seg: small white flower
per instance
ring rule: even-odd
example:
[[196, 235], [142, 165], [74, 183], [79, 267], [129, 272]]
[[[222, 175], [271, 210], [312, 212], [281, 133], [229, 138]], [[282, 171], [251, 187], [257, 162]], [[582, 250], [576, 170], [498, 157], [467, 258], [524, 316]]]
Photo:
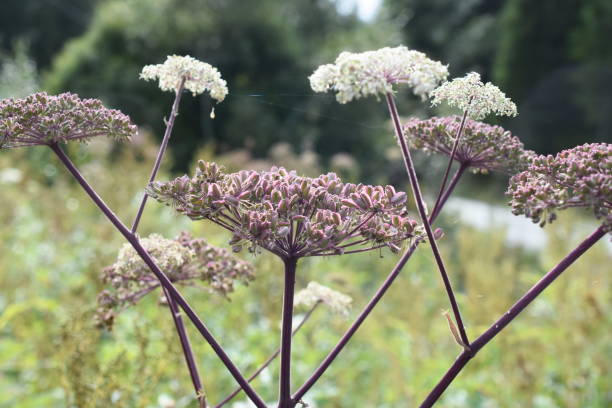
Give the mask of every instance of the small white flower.
[[352, 301], [351, 297], [329, 288], [313, 281], [308, 284], [306, 288], [298, 292], [295, 296], [294, 303], [296, 306], [301, 305], [308, 307], [313, 307], [318, 302], [324, 303], [326, 305], [334, 312], [346, 316], [348, 314]]
[[334, 64], [321, 65], [309, 78], [312, 89], [317, 92], [335, 91], [338, 102], [346, 103], [352, 100], [371, 95], [379, 96], [393, 91], [393, 84], [407, 84], [415, 94], [425, 99], [436, 86], [447, 78], [448, 74], [447, 67], [439, 62], [430, 59], [423, 53], [400, 46], [393, 48], [388, 47], [373, 51], [358, 53], [343, 52], [337, 58]]
[[[182, 245], [178, 242], [174, 240], [169, 240], [158, 234], [152, 234], [147, 237], [140, 240], [141, 244], [146, 250], [160, 268], [165, 271], [171, 271], [183, 266], [194, 258], [195, 254], [193, 250]], [[132, 274], [144, 274], [148, 273], [148, 267], [130, 244], [124, 244], [120, 250], [116, 262], [112, 267]]]
[[158, 79], [160, 88], [165, 91], [177, 91], [183, 78], [186, 79], [184, 87], [192, 92], [194, 96], [208, 90], [211, 97], [219, 102], [223, 101], [228, 92], [226, 81], [222, 79], [219, 71], [214, 67], [207, 63], [198, 60], [189, 56], [179, 56], [173, 55], [167, 57], [166, 61], [162, 64], [152, 65], [145, 66], [140, 74], [140, 78], [146, 80], [153, 80]]
[[468, 115], [474, 119], [479, 120], [491, 113], [508, 116], [517, 116], [517, 110], [516, 105], [497, 87], [490, 82], [483, 84], [478, 73], [472, 72], [463, 77], [454, 79], [441, 85], [432, 92], [432, 106], [438, 105], [444, 101], [446, 101], [448, 105], [456, 107], [464, 111], [468, 110]]

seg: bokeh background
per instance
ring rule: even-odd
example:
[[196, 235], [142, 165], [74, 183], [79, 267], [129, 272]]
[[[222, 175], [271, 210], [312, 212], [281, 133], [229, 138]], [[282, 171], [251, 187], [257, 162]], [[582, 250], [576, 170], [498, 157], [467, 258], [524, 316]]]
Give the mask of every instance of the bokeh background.
[[[450, 65], [451, 77], [475, 70], [504, 90], [518, 104], [518, 117], [497, 122], [516, 133], [530, 149], [549, 154], [587, 142], [612, 142], [612, 3], [608, 0], [291, 0], [1, 0], [0, 5], [0, 98], [23, 96], [39, 90], [55, 93], [66, 91], [100, 99], [130, 115], [142, 131], [131, 144], [118, 146], [102, 141], [69, 147], [70, 153], [99, 192], [127, 223], [134, 216], [173, 97], [137, 77], [143, 65], [162, 62], [167, 54], [189, 54], [219, 68], [231, 92], [210, 118], [211, 102], [207, 96], [184, 97], [161, 180], [189, 171], [197, 159], [216, 160], [232, 170], [280, 165], [310, 176], [332, 170], [351, 182], [388, 183], [407, 188], [399, 153], [395, 147], [384, 104], [374, 98], [339, 106], [332, 95], [312, 94], [306, 77], [320, 64], [331, 62], [340, 51], [361, 51], [406, 44]], [[0, 153], [0, 407], [193, 407], [190, 384], [167, 312], [152, 295], [120, 317], [113, 332], [99, 331], [92, 322], [102, 267], [111, 263], [123, 242], [44, 148], [32, 148]], [[612, 405], [610, 321], [610, 244], [603, 241], [587, 254], [467, 367], [441, 400], [442, 407], [606, 407]], [[447, 307], [440, 279], [426, 248], [417, 252], [394, 287], [326, 375], [307, 396], [312, 407], [416, 407], [459, 352], [440, 313]], [[466, 177], [439, 224], [447, 232], [442, 244], [472, 338], [476, 336], [595, 226], [587, 214], [569, 211], [545, 231], [511, 215], [505, 206], [506, 177], [481, 175]], [[238, 287], [230, 301], [189, 287], [185, 293], [244, 372], [256, 368], [278, 344], [282, 277], [279, 261], [265, 255], [244, 257], [257, 265], [257, 280], [248, 287]], [[356, 307], [347, 320], [320, 310], [295, 339], [295, 386], [299, 385], [320, 362], [396, 261], [396, 255], [384, 252], [304, 261], [297, 286], [314, 280], [352, 295]], [[172, 238], [185, 229], [225, 246], [230, 236], [208, 224], [190, 222], [152, 202], [146, 212], [140, 233], [160, 232]], [[219, 401], [234, 385], [211, 351], [191, 332], [210, 400]], [[431, 200], [445, 163], [442, 158], [417, 156], [419, 175]], [[399, 92], [400, 113], [406, 117], [439, 114], [405, 92]], [[254, 383], [268, 401], [275, 400], [277, 370], [275, 364]], [[248, 407], [241, 396], [233, 406]]]

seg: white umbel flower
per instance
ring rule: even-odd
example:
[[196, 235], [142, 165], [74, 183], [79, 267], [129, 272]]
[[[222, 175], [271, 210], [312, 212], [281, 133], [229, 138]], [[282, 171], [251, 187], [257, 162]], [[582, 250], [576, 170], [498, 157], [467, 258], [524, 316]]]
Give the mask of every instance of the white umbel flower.
[[343, 52], [337, 58], [334, 64], [321, 65], [309, 78], [312, 89], [316, 92], [335, 91], [338, 102], [346, 103], [355, 99], [372, 95], [379, 96], [393, 91], [393, 84], [405, 84], [412, 88], [414, 93], [424, 99], [448, 76], [447, 67], [439, 62], [430, 59], [423, 53], [401, 46], [393, 48], [388, 47], [373, 51], [358, 53]]
[[221, 78], [221, 74], [216, 68], [209, 64], [198, 60], [189, 56], [179, 56], [173, 55], [167, 57], [166, 61], [162, 64], [150, 65], [145, 66], [140, 74], [140, 78], [146, 80], [159, 80], [159, 87], [165, 91], [177, 91], [183, 78], [186, 78], [184, 88], [191, 91], [194, 96], [204, 92], [209, 91], [211, 97], [219, 102], [223, 101], [228, 92], [226, 81]]
[[[181, 267], [194, 258], [195, 254], [193, 250], [182, 245], [178, 242], [174, 240], [169, 240], [158, 234], [151, 234], [150, 236], [140, 239], [140, 243], [146, 250], [160, 268], [165, 271], [174, 270]], [[148, 274], [149, 270], [145, 263], [130, 244], [124, 244], [120, 250], [116, 262], [113, 266], [115, 269], [123, 271], [127, 274], [135, 275]]]
[[352, 300], [350, 296], [340, 293], [318, 283], [313, 281], [308, 284], [306, 288], [301, 290], [295, 295], [294, 302], [296, 306], [302, 305], [306, 307], [313, 307], [318, 301], [326, 305], [334, 312], [346, 316], [348, 313], [351, 306]]
[[448, 105], [456, 107], [464, 111], [468, 110], [468, 116], [474, 119], [479, 120], [491, 113], [498, 115], [513, 116], [517, 116], [517, 109], [515, 104], [497, 87], [490, 82], [483, 84], [478, 73], [472, 72], [463, 77], [454, 79], [441, 85], [432, 92], [432, 106], [438, 105], [444, 101], [446, 101]]

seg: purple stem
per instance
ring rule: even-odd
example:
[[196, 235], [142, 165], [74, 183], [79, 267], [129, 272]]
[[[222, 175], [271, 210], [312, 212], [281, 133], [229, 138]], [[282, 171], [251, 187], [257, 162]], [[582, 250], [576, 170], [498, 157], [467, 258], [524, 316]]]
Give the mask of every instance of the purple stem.
[[279, 408], [293, 408], [293, 404], [291, 396], [291, 354], [292, 332], [293, 308], [297, 258], [292, 257], [284, 259], [285, 269], [285, 280], [283, 302], [281, 340], [280, 353], [280, 367], [279, 390]]
[[[170, 116], [166, 124], [166, 127], [163, 139], [154, 164], [148, 183], [150, 183], [154, 181], [167, 147], [174, 124], [175, 119], [178, 114], [178, 110], [186, 78], [183, 77], [176, 92]], [[131, 229], [132, 233], [136, 232], [148, 198], [148, 195], [145, 191]]]
[[427, 408], [433, 405], [461, 371], [471, 358], [501, 331], [514, 319], [539, 295], [575, 261], [597, 242], [601, 238], [606, 234], [602, 226], [600, 226], [561, 261], [552, 269], [547, 273], [534, 285], [501, 317], [488, 329], [470, 344], [471, 350], [462, 352], [420, 406], [422, 408]]
[[[249, 382], [253, 381], [256, 377], [276, 359], [280, 353], [280, 348], [277, 348], [277, 350], [269, 356], [267, 360], [254, 372], [248, 378]], [[308, 311], [300, 322], [292, 332], [292, 335], [295, 335], [307, 321], [315, 310], [321, 303], [320, 300], [314, 304], [312, 308]], [[243, 390], [239, 387], [234, 390], [234, 391], [214, 407], [216, 408], [220, 408], [231, 400]]]
[[440, 212], [444, 203], [446, 202], [450, 195], [454, 190], [458, 182], [466, 170], [468, 169], [469, 165], [465, 163], [461, 163], [458, 169], [451, 180], [447, 189], [444, 193], [439, 195], [436, 205], [430, 216], [430, 224], [436, 219]]
[[[299, 401], [319, 379], [333, 362], [375, 307], [393, 283], [409, 259], [416, 249], [418, 243], [414, 243], [403, 254], [396, 265], [352, 324], [343, 335], [339, 341], [325, 358], [316, 370], [296, 392], [292, 397], [294, 402]], [[458, 171], [455, 175], [444, 196], [440, 203], [439, 209], [442, 209], [456, 185], [463, 172]], [[434, 222], [440, 211], [430, 216], [430, 223]]]
[[458, 305], [439, 250], [428, 218], [411, 155], [402, 133], [399, 117], [392, 93], [387, 93], [386, 97], [389, 110], [394, 126], [395, 132], [402, 151], [405, 165], [410, 181], [415, 201], [429, 241], [432, 251], [443, 281], [464, 346], [469, 348], [469, 341], [463, 324]]
[[188, 303], [167, 277], [156, 264], [151, 257], [140, 243], [136, 235], [131, 232], [118, 218], [87, 182], [66, 154], [56, 143], [50, 146], [50, 147], [92, 200], [115, 227], [126, 239], [147, 265], [170, 295], [184, 311], [224, 364], [228, 370], [249, 397], [258, 408], [267, 408], [264, 402], [249, 384], [239, 370], [233, 363], [222, 347], [216, 340]]
[[[435, 203], [432, 212], [435, 212], [439, 205], [439, 203], [445, 189], [448, 178], [459, 143], [465, 123], [468, 112], [467, 108], [464, 112], [460, 125], [456, 135], [455, 139], [450, 155], [448, 164], [445, 170], [442, 183]], [[470, 99], [471, 104], [472, 99]]]
[[204, 391], [199, 374], [188, 336], [186, 332], [180, 311], [174, 299], [170, 295], [167, 290], [163, 287], [164, 296], [165, 296], [178, 334], [185, 359], [195, 391], [199, 404], [200, 408], [206, 408], [207, 406]]

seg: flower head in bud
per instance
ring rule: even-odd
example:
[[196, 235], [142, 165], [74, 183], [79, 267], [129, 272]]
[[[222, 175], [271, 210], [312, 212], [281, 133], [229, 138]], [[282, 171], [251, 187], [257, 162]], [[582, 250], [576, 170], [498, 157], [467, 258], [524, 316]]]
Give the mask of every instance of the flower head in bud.
[[393, 48], [384, 48], [374, 51], [359, 53], [342, 52], [337, 58], [334, 64], [321, 65], [309, 78], [312, 89], [316, 92], [323, 92], [332, 91], [337, 93], [336, 97], [339, 103], [346, 103], [359, 98], [372, 95], [379, 96], [393, 91], [393, 85], [406, 84], [411, 88], [415, 94], [425, 99], [434, 88], [448, 76], [448, 68], [439, 62], [430, 59], [423, 53], [401, 46]]
[[[166, 239], [156, 233], [140, 240], [142, 245], [172, 282], [180, 284], [188, 284], [192, 286], [203, 285], [207, 290], [227, 296], [233, 289], [235, 280], [246, 284], [253, 279], [252, 268], [250, 264], [235, 257], [226, 250], [209, 245], [205, 240], [194, 238], [184, 231], [179, 237], [173, 240]], [[127, 244], [122, 247], [114, 264], [104, 269], [101, 279], [110, 286], [98, 296], [99, 307], [95, 318], [100, 325], [110, 328], [117, 313], [138, 301], [159, 286], [158, 281], [131, 245]]]
[[337, 291], [331, 289], [318, 283], [313, 281], [308, 284], [306, 288], [296, 293], [294, 303], [297, 306], [303, 306], [309, 308], [313, 307], [316, 303], [321, 303], [326, 305], [335, 313], [347, 316], [351, 307], [353, 299], [349, 296]]
[[200, 161], [195, 175], [191, 178], [184, 176], [167, 183], [152, 183], [147, 190], [151, 196], [195, 220], [208, 219], [232, 232], [233, 237], [230, 243], [237, 252], [247, 245], [252, 252], [261, 247], [283, 258], [351, 253], [388, 246], [392, 251], [397, 251], [402, 242], [421, 233], [416, 221], [408, 215], [405, 205], [406, 193], [396, 191], [392, 186], [371, 186], [343, 183], [335, 174], [331, 173], [314, 178], [301, 177], [282, 168], [273, 168], [269, 171], [243, 171], [226, 175], [217, 164]]
[[173, 55], [167, 57], [166, 61], [162, 64], [152, 65], [148, 65], [143, 68], [139, 78], [146, 80], [159, 80], [159, 88], [165, 91], [178, 91], [181, 81], [185, 79], [184, 89], [191, 90], [194, 96], [203, 92], [209, 91], [211, 97], [219, 102], [223, 101], [228, 92], [226, 81], [221, 78], [221, 75], [217, 69], [209, 64], [198, 60], [189, 56], [179, 56]]
[[[453, 158], [465, 166], [469, 166], [475, 173], [486, 173], [490, 171], [497, 171], [509, 174], [514, 174], [527, 168], [535, 154], [531, 151], [525, 151], [522, 142], [508, 131], [499, 126], [493, 126], [467, 118], [464, 125], [461, 142]], [[461, 117], [452, 116], [450, 117], [433, 117], [427, 120], [411, 119], [403, 125], [403, 133], [409, 144], [415, 148], [424, 150], [428, 153], [438, 153], [450, 156], [454, 142], [454, 138], [460, 126]]]
[[525, 171], [516, 175], [511, 179], [507, 194], [511, 199], [510, 204], [515, 215], [523, 214], [542, 226], [556, 218], [556, 211], [571, 207], [584, 207], [592, 210], [596, 218], [602, 221], [603, 225], [608, 231], [612, 230], [612, 144], [596, 143], [582, 145], [559, 153], [555, 156], [538, 156], [534, 158], [531, 166]]
[[479, 120], [491, 113], [508, 116], [516, 116], [517, 112], [516, 105], [497, 87], [489, 82], [485, 84], [482, 83], [478, 73], [472, 72], [463, 77], [454, 79], [441, 85], [432, 92], [432, 106], [440, 105], [444, 100], [451, 106], [457, 107], [463, 111], [467, 111], [471, 118]]
[[136, 126], [131, 123], [129, 117], [116, 110], [105, 108], [98, 99], [80, 99], [76, 94], [66, 93], [55, 96], [51, 96], [46, 93], [42, 92], [19, 99], [8, 98], [0, 101], [0, 148], [13, 148], [25, 146], [48, 145], [72, 140], [85, 141], [97, 136], [106, 136], [121, 140], [126, 140], [137, 133]]

